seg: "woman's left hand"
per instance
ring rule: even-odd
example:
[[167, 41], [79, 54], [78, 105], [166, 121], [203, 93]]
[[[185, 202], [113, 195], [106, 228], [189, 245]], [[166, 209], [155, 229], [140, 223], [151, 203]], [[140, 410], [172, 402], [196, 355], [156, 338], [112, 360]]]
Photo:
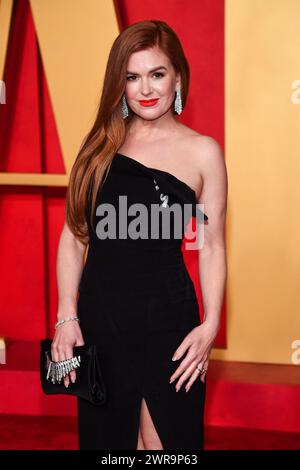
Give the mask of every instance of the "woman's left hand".
[[206, 371], [208, 370], [209, 357], [214, 341], [218, 331], [218, 327], [210, 324], [206, 320], [202, 324], [192, 329], [190, 333], [185, 338], [175, 352], [172, 360], [177, 360], [181, 358], [184, 353], [188, 350], [188, 352], [186, 356], [179, 366], [170, 378], [170, 384], [180, 376], [180, 378], [176, 385], [176, 391], [178, 392], [184, 382], [189, 378], [188, 382], [185, 386], [186, 391], [188, 391], [193, 383], [198, 378], [200, 373], [197, 369], [197, 365], [200, 370], [204, 368], [206, 370], [200, 376], [200, 381], [205, 382]]

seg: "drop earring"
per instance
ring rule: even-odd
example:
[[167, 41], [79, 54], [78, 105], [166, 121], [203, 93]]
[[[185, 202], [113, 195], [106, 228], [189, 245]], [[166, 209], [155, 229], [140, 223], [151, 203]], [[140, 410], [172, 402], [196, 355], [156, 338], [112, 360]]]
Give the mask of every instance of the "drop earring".
[[176, 96], [174, 104], [175, 113], [176, 112], [179, 116], [182, 112], [182, 105], [181, 92], [180, 88], [176, 88]]
[[123, 119], [127, 118], [129, 114], [129, 112], [125, 96], [125, 94], [123, 94], [122, 99], [122, 103], [121, 110], [122, 108]]

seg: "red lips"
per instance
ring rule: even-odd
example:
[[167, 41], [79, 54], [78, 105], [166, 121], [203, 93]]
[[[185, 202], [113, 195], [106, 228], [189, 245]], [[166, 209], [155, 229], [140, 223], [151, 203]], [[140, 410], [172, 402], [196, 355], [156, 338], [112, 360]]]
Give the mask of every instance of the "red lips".
[[139, 100], [139, 103], [143, 106], [147, 107], [148, 106], [152, 106], [157, 103], [159, 99], [152, 99], [150, 100]]

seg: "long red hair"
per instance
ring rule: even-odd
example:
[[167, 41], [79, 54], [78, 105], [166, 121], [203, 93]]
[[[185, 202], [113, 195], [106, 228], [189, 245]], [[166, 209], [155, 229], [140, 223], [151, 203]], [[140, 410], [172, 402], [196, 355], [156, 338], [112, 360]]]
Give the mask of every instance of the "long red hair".
[[[176, 34], [165, 22], [157, 20], [144, 20], [129, 26], [120, 33], [113, 43], [108, 59], [100, 102], [95, 121], [91, 129], [86, 136], [73, 165], [66, 194], [66, 221], [70, 229], [76, 237], [85, 244], [89, 244], [89, 237], [86, 216], [87, 195], [91, 204], [90, 223], [93, 228], [93, 216], [95, 208], [97, 194], [103, 185], [115, 153], [123, 145], [126, 135], [126, 130], [135, 114], [129, 109], [129, 116], [124, 120], [121, 109], [121, 102], [126, 86], [127, 65], [130, 55], [135, 52], [158, 46], [168, 57], [175, 70], [181, 77], [181, 95], [183, 109], [186, 102], [188, 92], [190, 76], [189, 66], [181, 44]], [[172, 109], [175, 115], [174, 105]]]

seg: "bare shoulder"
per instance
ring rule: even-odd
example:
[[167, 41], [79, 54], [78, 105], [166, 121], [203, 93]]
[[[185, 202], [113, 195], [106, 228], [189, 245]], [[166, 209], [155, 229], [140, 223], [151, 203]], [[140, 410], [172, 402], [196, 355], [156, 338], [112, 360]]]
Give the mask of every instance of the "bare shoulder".
[[211, 136], [202, 134], [187, 126], [182, 124], [181, 126], [182, 130], [182, 142], [185, 147], [188, 151], [189, 156], [199, 161], [204, 164], [209, 164], [212, 159], [216, 160], [220, 160], [224, 162], [223, 150], [219, 142]]
[[189, 135], [187, 148], [189, 149], [189, 157], [204, 180], [206, 175], [213, 174], [217, 174], [227, 177], [226, 167], [223, 150], [219, 142], [209, 135], [203, 135], [194, 131]]
[[223, 152], [220, 144], [217, 140], [212, 137], [207, 135], [203, 135], [199, 134], [198, 136], [195, 136], [194, 143], [195, 146], [199, 152], [207, 158], [218, 158], [222, 157], [223, 159]]
[[[215, 211], [219, 214], [223, 214], [226, 206], [228, 183], [227, 171], [223, 151], [219, 142], [211, 136], [200, 134], [192, 129], [186, 128], [185, 142], [184, 144], [187, 156], [190, 166], [195, 169], [194, 176], [196, 182], [201, 181], [198, 200], [205, 204], [207, 210], [212, 217]], [[216, 215], [215, 220], [219, 219]]]
[[189, 147], [196, 160], [203, 165], [208, 165], [219, 162], [224, 163], [224, 159], [223, 152], [222, 148], [219, 142], [211, 136], [207, 135], [200, 134], [194, 131], [194, 133], [190, 136], [190, 140]]

